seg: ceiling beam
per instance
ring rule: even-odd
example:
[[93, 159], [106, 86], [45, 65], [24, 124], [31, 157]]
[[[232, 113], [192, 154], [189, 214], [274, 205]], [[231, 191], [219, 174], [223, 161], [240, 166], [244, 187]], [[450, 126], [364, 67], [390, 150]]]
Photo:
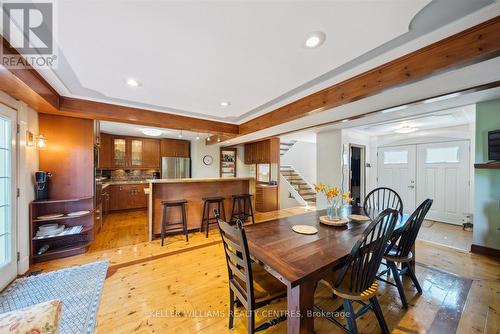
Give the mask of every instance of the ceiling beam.
[[88, 118], [90, 116], [94, 119], [145, 125], [164, 128], [214, 133], [229, 134], [234, 136], [238, 134], [238, 126], [239, 125], [172, 114], [153, 111], [137, 108], [93, 101], [62, 96], [60, 99], [60, 110], [68, 114], [72, 114], [78, 117]]
[[351, 78], [293, 102], [241, 124], [239, 128], [240, 135], [244, 135], [292, 121], [309, 115], [356, 101], [382, 92], [393, 87], [411, 83], [441, 72], [462, 67], [500, 56], [500, 15], [492, 19], [420, 49]]

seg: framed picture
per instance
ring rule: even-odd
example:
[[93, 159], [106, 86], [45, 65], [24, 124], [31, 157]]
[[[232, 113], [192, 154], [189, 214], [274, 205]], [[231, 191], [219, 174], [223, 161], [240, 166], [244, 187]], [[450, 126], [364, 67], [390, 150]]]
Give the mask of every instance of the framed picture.
[[236, 177], [237, 150], [236, 148], [222, 148], [221, 146], [220, 153], [220, 177]]

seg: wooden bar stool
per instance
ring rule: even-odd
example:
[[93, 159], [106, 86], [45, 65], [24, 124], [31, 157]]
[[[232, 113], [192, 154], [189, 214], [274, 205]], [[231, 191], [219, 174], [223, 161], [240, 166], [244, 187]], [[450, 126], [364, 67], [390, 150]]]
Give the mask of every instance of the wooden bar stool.
[[[182, 214], [182, 221], [179, 223], [169, 224], [169, 226], [181, 226], [186, 239], [186, 242], [188, 242], [188, 234], [186, 214], [186, 208], [187, 200], [181, 199], [182, 200], [162, 201], [163, 209], [162, 219], [161, 238], [161, 246], [165, 245], [164, 244], [164, 240], [166, 232], [167, 218], [167, 208], [169, 207], [173, 208], [174, 207], [180, 207]], [[169, 232], [176, 231], [180, 231], [180, 229], [170, 229]]]
[[[252, 196], [251, 194], [236, 194], [231, 196], [233, 200], [231, 213], [230, 222], [233, 223], [238, 219], [245, 223], [248, 217], [251, 217], [252, 223], [253, 225], [255, 222], [254, 217], [254, 213], [251, 200]], [[247, 207], [249, 212], [247, 214]], [[237, 210], [236, 208], [237, 205]]]
[[217, 219], [214, 215], [211, 218], [210, 211], [211, 213], [210, 206], [216, 204], [218, 212], [220, 212], [224, 220], [226, 216], [225, 213], [224, 201], [224, 197], [220, 196], [213, 197], [206, 197], [201, 199], [204, 201], [203, 207], [202, 220], [201, 224], [200, 231], [203, 231], [204, 225], [206, 232], [206, 238], [208, 238], [209, 226], [211, 222], [217, 224]]

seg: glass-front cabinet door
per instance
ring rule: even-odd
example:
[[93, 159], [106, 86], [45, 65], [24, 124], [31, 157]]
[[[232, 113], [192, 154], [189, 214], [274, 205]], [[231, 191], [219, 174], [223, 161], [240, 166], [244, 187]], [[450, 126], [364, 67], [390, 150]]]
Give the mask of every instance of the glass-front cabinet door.
[[113, 141], [113, 162], [114, 166], [121, 167], [126, 167], [127, 165], [126, 143], [126, 139], [122, 138], [114, 138]]
[[130, 142], [131, 152], [131, 157], [130, 162], [131, 166], [135, 166], [135, 167], [144, 165], [143, 164], [143, 151], [142, 144], [143, 144], [142, 140], [136, 140], [132, 139]]

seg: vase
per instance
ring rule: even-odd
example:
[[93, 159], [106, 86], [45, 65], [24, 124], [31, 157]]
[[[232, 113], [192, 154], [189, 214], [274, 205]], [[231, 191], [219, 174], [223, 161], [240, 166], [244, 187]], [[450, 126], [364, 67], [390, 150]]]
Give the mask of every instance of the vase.
[[336, 221], [340, 220], [339, 214], [339, 210], [338, 206], [336, 202], [332, 201], [333, 202], [329, 202], [327, 208], [327, 216], [329, 220]]

